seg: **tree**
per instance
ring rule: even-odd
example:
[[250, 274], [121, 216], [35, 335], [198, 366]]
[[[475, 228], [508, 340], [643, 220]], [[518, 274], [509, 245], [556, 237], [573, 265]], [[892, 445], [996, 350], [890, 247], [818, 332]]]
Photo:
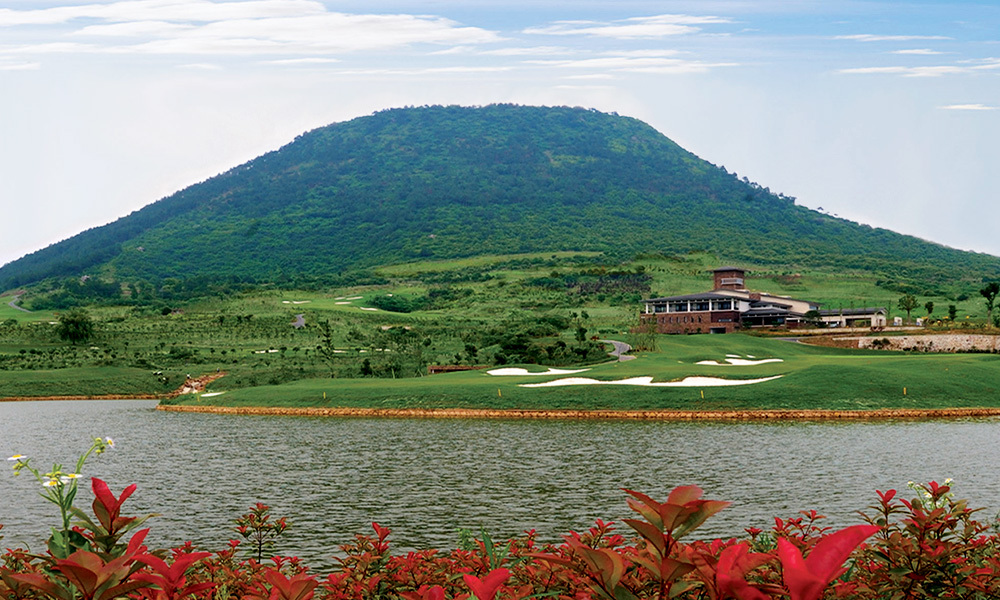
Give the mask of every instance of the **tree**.
[[60, 315], [56, 329], [56, 333], [62, 340], [71, 342], [74, 345], [81, 342], [85, 342], [93, 337], [95, 329], [93, 321], [87, 313], [81, 309], [75, 309]]
[[911, 311], [918, 307], [918, 300], [913, 294], [907, 294], [898, 299], [898, 308], [905, 311], [907, 314], [907, 321], [910, 321], [910, 317]]
[[957, 315], [957, 306], [953, 304], [948, 304], [948, 316], [949, 320], [954, 321]]
[[924, 307], [927, 313], [928, 318], [930, 317], [933, 312], [934, 308], [934, 302], [930, 301], [929, 301], [924, 304]]
[[995, 282], [991, 282], [978, 291], [984, 297], [987, 310], [987, 326], [991, 326], [993, 323], [992, 314], [996, 299], [998, 294], [1000, 294], [1000, 283]]

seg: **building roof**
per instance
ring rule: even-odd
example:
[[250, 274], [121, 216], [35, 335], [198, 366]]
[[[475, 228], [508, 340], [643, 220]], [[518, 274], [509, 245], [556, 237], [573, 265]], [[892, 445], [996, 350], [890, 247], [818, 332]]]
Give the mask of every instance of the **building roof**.
[[821, 316], [853, 316], [888, 313], [886, 307], [868, 307], [866, 308], [836, 309], [826, 309], [818, 311]]
[[746, 300], [744, 295], [728, 293], [725, 291], [719, 290], [715, 291], [667, 297], [645, 299], [643, 302], [656, 302], [679, 301], [727, 299]]
[[713, 270], [713, 273], [718, 272], [722, 272], [737, 271], [744, 272], [747, 270], [742, 268], [733, 266], [725, 266], [723, 267], [717, 268]]

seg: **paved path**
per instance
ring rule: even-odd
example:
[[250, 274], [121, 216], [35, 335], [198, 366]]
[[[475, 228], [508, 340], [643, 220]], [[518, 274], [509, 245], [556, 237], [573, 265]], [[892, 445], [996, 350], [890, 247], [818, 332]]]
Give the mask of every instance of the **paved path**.
[[21, 298], [21, 294], [17, 294], [8, 304], [11, 308], [30, 313], [31, 311], [16, 304]]
[[603, 343], [608, 343], [614, 346], [614, 350], [608, 354], [615, 357], [621, 362], [627, 361], [636, 358], [636, 356], [626, 355], [632, 348], [629, 344], [614, 340], [599, 340]]
[[305, 327], [306, 323], [305, 321], [304, 314], [296, 314], [295, 316], [296, 320], [292, 324], [293, 328], [299, 329]]

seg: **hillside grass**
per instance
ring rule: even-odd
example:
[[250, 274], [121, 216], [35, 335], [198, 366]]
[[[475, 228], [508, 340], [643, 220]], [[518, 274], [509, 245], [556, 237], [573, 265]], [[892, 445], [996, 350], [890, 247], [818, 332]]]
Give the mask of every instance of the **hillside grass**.
[[[635, 360], [595, 365], [584, 373], [569, 375], [493, 376], [484, 371], [471, 371], [400, 380], [342, 379], [310, 379], [282, 385], [233, 390], [209, 398], [183, 397], [178, 403], [231, 406], [326, 407], [385, 408], [572, 409], [585, 410], [612, 409], [745, 410], [786, 409], [870, 410], [892, 408], [1000, 407], [1000, 357], [981, 354], [916, 354], [819, 348], [793, 342], [736, 334], [723, 336], [661, 336], [659, 352], [640, 354]], [[733, 379], [753, 379], [781, 375], [780, 379], [751, 385], [718, 387], [659, 388], [617, 385], [589, 385], [526, 389], [519, 385], [579, 376], [604, 381], [650, 376], [656, 381], [672, 381], [695, 375]], [[706, 359], [722, 362], [728, 354], [780, 359], [784, 362], [749, 366], [715, 366], [695, 364]], [[546, 370], [537, 366], [521, 365], [535, 373]]]
[[[535, 330], [544, 320], [563, 320], [565, 329], [532, 336], [531, 344], [577, 349], [576, 326], [586, 327], [586, 338], [629, 340], [629, 329], [637, 324], [640, 298], [703, 291], [711, 286], [711, 270], [730, 261], [706, 253], [642, 256], [632, 262], [601, 267], [576, 252], [491, 256], [443, 262], [432, 261], [383, 267], [399, 276], [386, 284], [315, 290], [260, 290], [241, 294], [209, 296], [162, 311], [159, 306], [89, 306], [98, 333], [91, 341], [75, 346], [59, 339], [50, 312], [25, 313], [0, 304], [0, 335], [0, 397], [17, 396], [164, 393], [178, 388], [186, 376], [225, 371], [229, 374], [212, 385], [211, 390], [228, 392], [214, 401], [291, 405], [321, 401], [325, 391], [328, 401], [347, 406], [435, 406], [637, 408], [744, 407], [810, 407], [822, 397], [823, 408], [912, 406], [915, 401], [939, 406], [989, 405], [997, 376], [991, 356], [913, 356], [814, 348], [747, 336], [660, 337], [661, 350], [626, 363], [594, 366], [585, 376], [601, 379], [652, 376], [662, 382], [696, 374], [750, 377], [783, 374], [778, 381], [744, 387], [706, 388], [703, 403], [700, 390], [601, 386], [542, 389], [518, 388], [519, 379], [488, 377], [479, 372], [423, 377], [427, 364], [489, 364], [502, 349], [489, 339]], [[899, 294], [885, 290], [861, 273], [773, 269], [735, 263], [748, 269], [749, 288], [823, 302], [829, 307], [888, 306], [892, 317]], [[618, 292], [603, 294], [542, 285], [538, 282], [567, 280], [600, 270], [650, 274], [648, 293]], [[948, 303], [957, 303], [963, 331], [983, 332], [984, 303], [973, 288], [964, 302], [948, 296], [919, 297], [920, 307], [912, 316], [924, 316], [923, 302], [934, 301], [936, 317], [944, 314]], [[722, 360], [727, 353], [781, 358], [786, 362], [758, 367], [733, 368], [694, 366], [698, 360]], [[413, 300], [418, 309], [405, 313], [371, 310], [374, 299], [391, 295]], [[321, 356], [322, 324], [329, 324], [332, 359]], [[365, 361], [371, 362], [378, 378], [362, 377]], [[418, 301], [446, 292], [446, 299], [427, 304]], [[293, 328], [297, 314], [304, 315], [305, 328]], [[410, 365], [390, 364], [405, 352]], [[572, 360], [554, 363], [565, 369]]]
[[[86, 367], [46, 370], [18, 371], [0, 371], [0, 398], [22, 397], [27, 398], [73, 396], [97, 396], [114, 395], [127, 397], [131, 395], [160, 395], [172, 390], [165, 388], [158, 376], [147, 370], [135, 368], [90, 366]], [[170, 373], [176, 381], [180, 381], [184, 374]]]

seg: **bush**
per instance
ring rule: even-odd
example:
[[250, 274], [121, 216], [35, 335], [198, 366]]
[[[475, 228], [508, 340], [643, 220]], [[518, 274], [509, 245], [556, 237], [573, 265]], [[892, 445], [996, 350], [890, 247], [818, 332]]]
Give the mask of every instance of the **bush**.
[[533, 532], [499, 543], [484, 532], [477, 538], [466, 532], [462, 545], [453, 551], [423, 550], [395, 556], [390, 553], [390, 530], [373, 522], [374, 535], [356, 535], [354, 541], [341, 547], [336, 566], [323, 580], [295, 558], [263, 559], [263, 549], [274, 546], [289, 523], [272, 517], [268, 506], [258, 503], [236, 521], [238, 533], [250, 543], [248, 560], [239, 560], [240, 540], [217, 552], [197, 552], [187, 543], [168, 552], [150, 551], [142, 544], [149, 529], [137, 529], [146, 518], [124, 516], [120, 509], [136, 488], [133, 484], [116, 497], [102, 480], [93, 478], [93, 519], [72, 505], [81, 466], [91, 452], [108, 450], [112, 441], [97, 439], [72, 473], [58, 467], [43, 476], [25, 456], [15, 456], [15, 471], [30, 470], [46, 488], [45, 497], [59, 506], [64, 518], [63, 527], [53, 530], [45, 555], [9, 548], [0, 567], [0, 593], [6, 598], [112, 600], [120, 597], [135, 600], [216, 600], [223, 598], [261, 600], [363, 600], [381, 598], [416, 600], [470, 599], [485, 600], [538, 597], [620, 599], [658, 598], [767, 600], [788, 598], [792, 600], [902, 598], [995, 598], [1000, 592], [1000, 542], [961, 500], [955, 500], [948, 484], [911, 485], [917, 496], [910, 500], [898, 498], [895, 490], [881, 493], [862, 523], [834, 532], [822, 525], [823, 517], [811, 510], [786, 520], [777, 518], [771, 532], [750, 528], [745, 539], [684, 541], [687, 536], [730, 503], [703, 499], [697, 486], [677, 487], [663, 503], [628, 489], [628, 504], [637, 517], [623, 520], [633, 536], [620, 534], [613, 524], [599, 521], [584, 533], [570, 532], [562, 544], [538, 546]]

